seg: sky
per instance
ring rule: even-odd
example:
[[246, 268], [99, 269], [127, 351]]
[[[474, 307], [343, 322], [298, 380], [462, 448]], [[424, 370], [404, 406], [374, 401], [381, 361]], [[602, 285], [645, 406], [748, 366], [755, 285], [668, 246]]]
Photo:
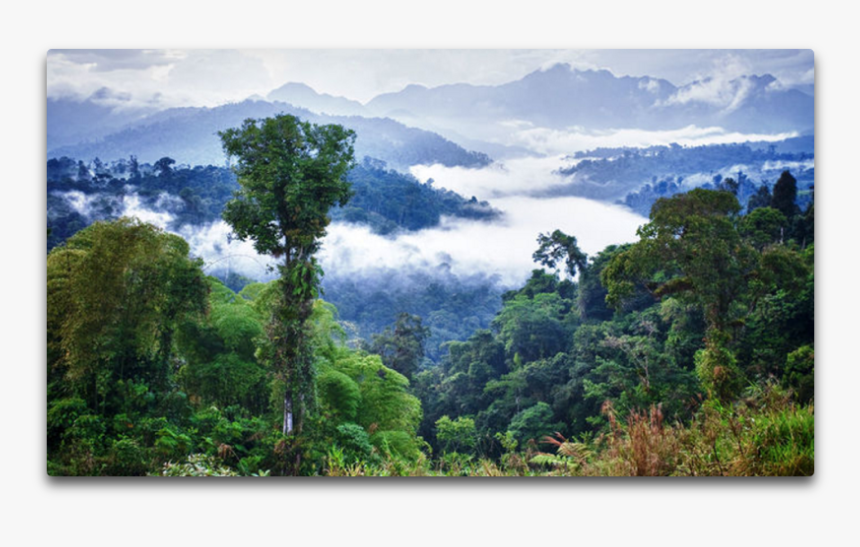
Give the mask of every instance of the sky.
[[747, 74], [773, 74], [784, 86], [808, 88], [814, 84], [814, 56], [812, 50], [497, 50], [431, 50], [413, 49], [367, 50], [358, 49], [226, 50], [50, 50], [47, 61], [47, 91], [49, 97], [71, 96], [86, 97], [102, 88], [108, 88], [129, 104], [163, 107], [184, 106], [214, 106], [230, 101], [240, 101], [254, 94], [263, 95], [288, 82], [302, 82], [320, 92], [366, 102], [378, 94], [398, 91], [411, 83], [431, 87], [454, 83], [495, 85], [519, 79], [531, 72], [562, 62], [581, 69], [608, 69], [617, 76], [649, 76], [666, 79], [678, 86], [709, 77], [721, 79]]

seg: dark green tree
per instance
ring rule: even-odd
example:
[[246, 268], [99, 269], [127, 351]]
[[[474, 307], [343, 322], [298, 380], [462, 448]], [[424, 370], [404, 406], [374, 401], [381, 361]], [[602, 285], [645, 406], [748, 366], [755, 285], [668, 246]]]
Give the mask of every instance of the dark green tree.
[[740, 187], [740, 183], [734, 179], [729, 177], [721, 181], [718, 185], [718, 189], [725, 191], [737, 196]]
[[165, 179], [170, 179], [173, 174], [173, 170], [172, 166], [177, 162], [173, 159], [168, 157], [162, 157], [154, 164], [154, 168], [158, 174], [159, 177]]
[[402, 374], [410, 380], [421, 364], [424, 357], [424, 344], [430, 334], [430, 329], [422, 325], [421, 317], [402, 312], [397, 318], [393, 330], [389, 327], [382, 333], [373, 336], [373, 340], [367, 349], [371, 352], [379, 355], [386, 366]]
[[524, 443], [533, 440], [537, 443], [545, 436], [550, 436], [555, 432], [563, 428], [563, 424], [553, 421], [553, 415], [552, 410], [548, 404], [544, 402], [539, 402], [534, 405], [525, 409], [514, 416], [511, 421], [508, 430], [512, 432], [514, 436], [519, 442]]
[[582, 272], [587, 268], [587, 255], [580, 250], [575, 236], [569, 236], [560, 230], [556, 230], [551, 234], [540, 234], [537, 240], [539, 244], [538, 250], [533, 253], [533, 260], [550, 268], [554, 268], [563, 261], [566, 274], [571, 278], [575, 276], [577, 271]]
[[761, 251], [766, 246], [780, 241], [782, 237], [782, 228], [786, 223], [786, 217], [779, 211], [770, 207], [760, 207], [744, 216], [740, 223], [741, 234], [757, 249]]
[[322, 272], [315, 258], [329, 222], [328, 211], [335, 205], [344, 206], [352, 193], [344, 177], [353, 164], [354, 133], [338, 125], [313, 125], [288, 114], [260, 120], [247, 119], [241, 127], [219, 132], [225, 153], [238, 161], [234, 168], [241, 188], [224, 209], [223, 217], [240, 240], [252, 240], [257, 251], [279, 261], [279, 291], [267, 329], [269, 345], [267, 353], [283, 390], [283, 434], [301, 434], [304, 409], [313, 404], [314, 380], [308, 325]]
[[766, 184], [762, 184], [758, 189], [756, 193], [749, 197], [747, 208], [747, 213], [750, 213], [759, 208], [764, 207], [770, 207], [773, 198], [770, 190]]
[[779, 211], [790, 221], [800, 211], [796, 205], [797, 191], [797, 181], [788, 171], [784, 171], [781, 175], [774, 187], [771, 207]]

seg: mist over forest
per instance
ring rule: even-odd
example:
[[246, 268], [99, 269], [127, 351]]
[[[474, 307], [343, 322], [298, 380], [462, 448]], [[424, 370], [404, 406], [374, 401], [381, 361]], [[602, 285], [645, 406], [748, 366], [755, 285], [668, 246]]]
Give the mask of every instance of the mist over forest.
[[[87, 95], [48, 95], [47, 240], [49, 283], [66, 278], [59, 258], [82, 260], [118, 227], [138, 233], [140, 223], [181, 239], [206, 280], [200, 320], [177, 308], [168, 328], [152, 318], [162, 336], [149, 359], [176, 372], [167, 378], [139, 369], [116, 373], [122, 393], [69, 385], [95, 372], [67, 361], [72, 330], [49, 311], [49, 397], [49, 472], [57, 474], [171, 474], [197, 467], [228, 473], [349, 474], [381, 469], [400, 475], [431, 457], [442, 474], [475, 474], [480, 460], [490, 458], [499, 473], [577, 472], [605, 475], [581, 450], [599, 435], [663, 421], [704, 429], [711, 413], [727, 412], [735, 397], [780, 399], [781, 418], [806, 426], [813, 385], [814, 98], [807, 88], [786, 86], [769, 74], [716, 75], [679, 84], [647, 76], [632, 77], [556, 64], [501, 85], [412, 85], [360, 102], [292, 81], [240, 101], [211, 106], [172, 107], [132, 101], [129, 94], [105, 87]], [[281, 396], [267, 363], [266, 324], [282, 259], [238, 234], [226, 211], [243, 189], [238, 159], [227, 154], [224, 134], [250, 120], [284, 117], [354, 131], [354, 161], [344, 176], [350, 196], [325, 211], [330, 220], [317, 252], [321, 278], [312, 318], [318, 373], [315, 398], [332, 421], [293, 467], [278, 460], [269, 397]], [[726, 238], [733, 270], [721, 274], [738, 286], [720, 289], [734, 298], [729, 304], [677, 254], [659, 266], [644, 258], [645, 241], [678, 218], [660, 215], [676, 206], [678, 215], [703, 215], [707, 238]], [[803, 444], [791, 460], [745, 461], [728, 470], [708, 464], [667, 463], [669, 456], [634, 470], [646, 474], [808, 474], [811, 464]], [[138, 426], [175, 402], [159, 400], [158, 388], [188, 401], [175, 417]], [[90, 444], [75, 417], [95, 416], [102, 411], [102, 444]], [[371, 371], [399, 402], [386, 409], [362, 380]], [[208, 446], [191, 431], [233, 428]], [[136, 434], [107, 441], [120, 421]], [[746, 416], [764, 416], [762, 406], [750, 403]], [[616, 461], [610, 475], [630, 472]], [[308, 428], [324, 416], [308, 414]], [[744, 393], [744, 381], [759, 391]]]

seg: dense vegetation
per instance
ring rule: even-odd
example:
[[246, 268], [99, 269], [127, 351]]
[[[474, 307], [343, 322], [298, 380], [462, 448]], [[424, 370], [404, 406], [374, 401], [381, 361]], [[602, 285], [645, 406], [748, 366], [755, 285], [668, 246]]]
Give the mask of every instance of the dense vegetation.
[[[123, 198], [137, 198], [146, 209], [171, 216], [170, 228], [175, 230], [184, 225], [197, 226], [219, 220], [225, 205], [239, 187], [234, 173], [229, 168], [210, 166], [177, 166], [173, 158], [165, 157], [152, 164], [142, 164], [133, 156], [127, 159], [106, 163], [97, 158], [88, 163], [66, 157], [53, 158], [47, 162], [49, 250], [91, 222], [118, 218], [125, 209]], [[397, 230], [418, 230], [438, 225], [443, 215], [475, 219], [493, 219], [501, 214], [484, 201], [479, 202], [476, 198], [467, 199], [451, 191], [435, 188], [412, 177], [387, 168], [385, 162], [366, 157], [363, 162], [354, 166], [348, 176], [354, 194], [347, 207], [335, 207], [331, 212], [332, 219], [369, 225], [376, 234], [389, 234]]]
[[481, 220], [495, 219], [501, 214], [484, 201], [479, 201], [473, 196], [468, 200], [453, 191], [434, 188], [431, 183], [421, 183], [411, 175], [405, 175], [394, 170], [389, 170], [383, 161], [366, 158], [349, 172], [348, 179], [352, 186], [354, 195], [347, 206], [332, 210], [332, 216], [334, 220], [369, 224], [376, 234], [389, 234], [399, 229], [418, 230], [438, 225], [442, 215]]
[[[288, 116], [246, 123], [221, 135], [225, 151], [236, 158], [239, 189], [222, 213], [237, 235], [278, 261], [278, 279], [264, 284], [237, 279], [233, 289], [205, 274], [182, 238], [130, 217], [91, 223], [55, 246], [47, 255], [48, 341], [48, 473], [55, 475], [780, 475], [808, 475], [814, 472], [814, 203], [799, 208], [797, 181], [787, 170], [767, 192], [757, 190], [742, 208], [739, 184], [732, 179], [656, 201], [636, 243], [608, 247], [591, 258], [579, 249], [576, 237], [558, 231], [538, 236], [533, 259], [540, 265], [523, 286], [497, 297], [479, 275], [467, 292], [425, 277], [424, 301], [408, 308], [392, 277], [373, 285], [358, 279], [339, 304], [350, 317], [365, 315], [373, 325], [357, 344], [335, 306], [319, 298], [320, 270], [314, 257], [335, 203], [348, 210], [351, 191], [345, 175], [352, 166], [352, 133], [337, 126], [314, 126]], [[80, 177], [61, 177], [66, 190], [92, 194], [129, 182], [112, 174], [85, 181], [83, 164], [58, 160], [48, 170], [80, 169]], [[206, 177], [217, 188], [219, 170], [182, 170], [165, 160], [145, 174], [139, 165], [126, 166], [156, 186], [167, 176]], [[376, 309], [364, 307], [361, 290], [380, 297], [391, 289]], [[390, 174], [382, 166], [365, 163], [362, 173]], [[162, 192], [138, 182], [140, 192]]]
[[351, 336], [366, 340], [392, 326], [401, 313], [419, 316], [430, 332], [423, 346], [428, 366], [439, 362], [447, 352], [446, 344], [453, 340], [465, 340], [476, 330], [489, 327], [501, 304], [502, 289], [494, 279], [476, 275], [471, 278], [459, 278], [445, 271], [401, 271], [390, 269], [375, 271], [371, 277], [335, 276], [324, 279], [325, 298], [337, 307], [340, 319], [347, 328]]

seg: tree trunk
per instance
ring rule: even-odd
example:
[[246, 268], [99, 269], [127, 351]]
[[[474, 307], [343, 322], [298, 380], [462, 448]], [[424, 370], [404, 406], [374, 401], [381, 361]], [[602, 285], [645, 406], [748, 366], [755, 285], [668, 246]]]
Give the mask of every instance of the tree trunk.
[[287, 435], [291, 433], [293, 429], [293, 422], [292, 399], [291, 395], [289, 390], [286, 390], [284, 400], [283, 434]]

